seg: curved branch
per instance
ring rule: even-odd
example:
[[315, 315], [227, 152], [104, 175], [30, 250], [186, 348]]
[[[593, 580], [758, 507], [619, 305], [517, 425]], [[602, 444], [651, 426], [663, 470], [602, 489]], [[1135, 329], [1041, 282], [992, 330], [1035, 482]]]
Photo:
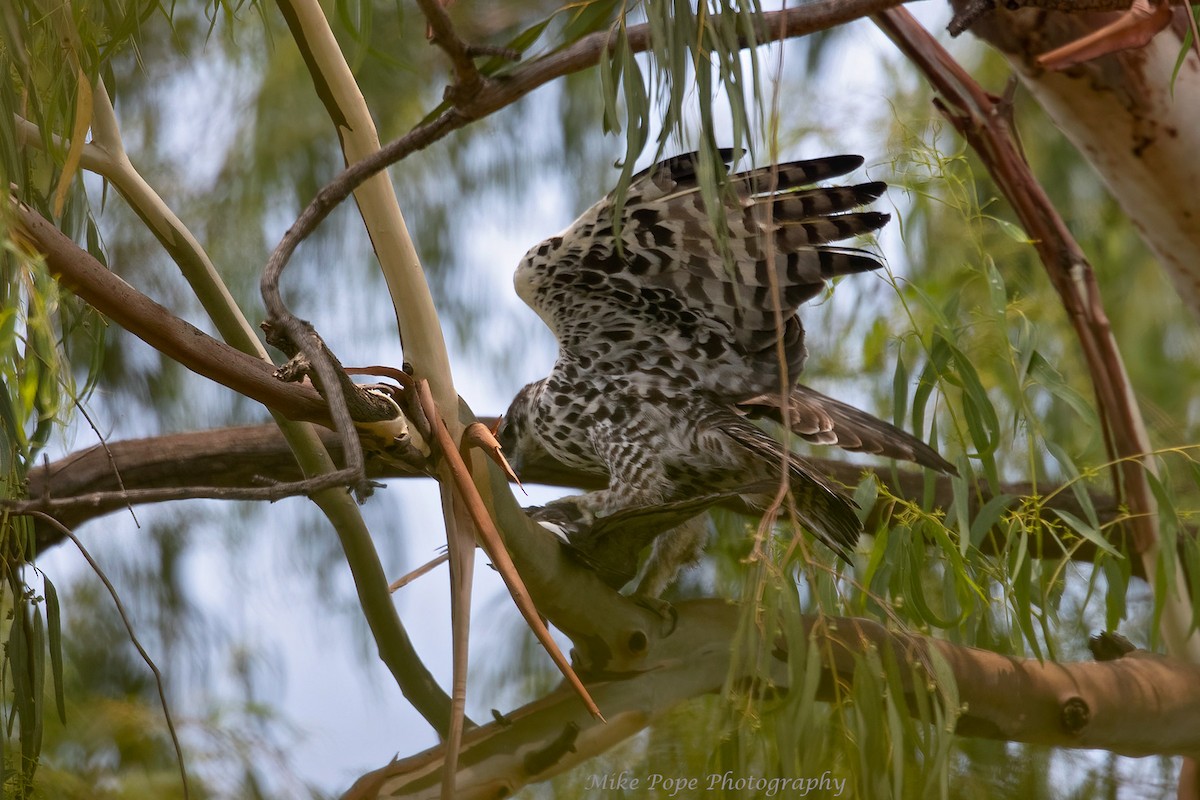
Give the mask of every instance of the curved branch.
[[273, 377], [273, 364], [243, 352], [212, 337], [183, 320], [121, 279], [32, 209], [14, 199], [12, 203], [19, 223], [38, 251], [44, 255], [49, 270], [64, 286], [111, 320], [169, 358], [196, 372], [259, 402], [291, 419], [329, 424], [328, 409], [312, 386], [284, 383]]
[[[267, 270], [276, 273], [282, 270], [300, 243], [343, 201], [363, 183], [387, 167], [432, 144], [453, 131], [509, 105], [550, 81], [597, 65], [608, 50], [611, 36], [606, 32], [590, 34], [562, 49], [520, 66], [502, 76], [481, 81], [473, 93], [457, 92], [450, 108], [373, 152], [365, 153], [321, 189], [289, 229], [269, 258]], [[798, 8], [762, 14], [754, 42], [761, 44], [811, 34], [900, 5], [904, 0], [817, 0]], [[631, 26], [627, 33], [630, 50], [643, 53], [650, 48], [650, 24]], [[441, 404], [437, 384], [430, 384]], [[745, 39], [742, 46], [749, 46], [751, 40]]]

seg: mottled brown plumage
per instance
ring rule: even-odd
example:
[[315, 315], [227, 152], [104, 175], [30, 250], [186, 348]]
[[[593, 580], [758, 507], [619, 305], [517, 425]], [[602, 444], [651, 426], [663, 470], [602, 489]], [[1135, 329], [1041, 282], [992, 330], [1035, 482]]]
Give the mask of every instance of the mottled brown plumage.
[[[523, 453], [544, 452], [570, 467], [608, 478], [608, 488], [569, 499], [572, 517], [605, 517], [625, 509], [673, 503], [778, 480], [785, 462], [800, 521], [844, 558], [854, 547], [861, 528], [851, 501], [803, 459], [791, 453], [746, 417], [780, 417], [780, 342], [789, 379], [799, 376], [807, 355], [797, 306], [821, 293], [830, 278], [876, 269], [880, 263], [871, 253], [830, 243], [876, 230], [889, 220], [885, 213], [854, 210], [878, 197], [886, 187], [879, 182], [814, 189], [811, 184], [842, 175], [862, 165], [860, 156], [837, 156], [730, 175], [733, 192], [724, 209], [728, 227], [723, 253], [701, 200], [692, 155], [665, 160], [633, 178], [615, 231], [612, 194], [593, 206], [564, 232], [529, 250], [515, 274], [516, 290], [553, 330], [561, 349], [550, 375], [521, 389], [505, 416], [499, 434], [509, 458], [519, 466]], [[890, 425], [797, 384], [789, 402], [793, 431], [810, 440], [915, 460], [938, 469], [951, 469], [931, 448]], [[651, 592], [663, 589], [679, 564], [664, 564], [650, 584]], [[698, 542], [670, 548], [683, 551], [656, 560], [693, 556]], [[777, 326], [771, 294], [778, 288], [784, 323]]]

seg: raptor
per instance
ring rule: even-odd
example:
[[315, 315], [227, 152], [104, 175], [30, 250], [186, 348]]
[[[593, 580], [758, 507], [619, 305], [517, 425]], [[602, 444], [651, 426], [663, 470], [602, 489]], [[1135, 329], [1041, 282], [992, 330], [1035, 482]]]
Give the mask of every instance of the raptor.
[[[561, 517], [588, 522], [641, 506], [647, 508], [743, 490], [751, 507], [766, 505], [765, 484], [778, 484], [785, 464], [800, 523], [846, 559], [862, 531], [852, 503], [834, 484], [751, 420], [756, 415], [789, 421], [792, 431], [811, 441], [911, 460], [945, 472], [954, 468], [925, 443], [885, 422], [796, 383], [808, 356], [798, 306], [821, 293], [831, 278], [878, 269], [879, 258], [863, 250], [834, 243], [877, 230], [888, 221], [888, 214], [860, 209], [884, 193], [883, 182], [821, 187], [815, 185], [861, 167], [861, 156], [841, 155], [733, 173], [724, 197], [722, 235], [702, 201], [694, 153], [665, 160], [634, 176], [622, 200], [612, 193], [586, 211], [571, 227], [528, 251], [513, 279], [518, 293], [552, 330], [560, 347], [551, 374], [522, 388], [501, 421], [500, 441], [519, 474], [522, 460], [546, 455], [563, 465], [608, 479], [604, 489], [557, 501]], [[702, 536], [686, 526], [657, 540], [638, 592], [656, 595], [671, 581], [680, 564], [697, 556]], [[790, 387], [786, 402], [781, 401], [781, 384]]]

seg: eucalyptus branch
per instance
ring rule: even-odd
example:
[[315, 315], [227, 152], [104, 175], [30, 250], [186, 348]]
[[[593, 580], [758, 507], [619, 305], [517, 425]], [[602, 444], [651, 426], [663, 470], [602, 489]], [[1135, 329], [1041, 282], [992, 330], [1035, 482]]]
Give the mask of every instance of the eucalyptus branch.
[[[133, 503], [151, 503], [182, 499], [180, 492], [198, 492], [196, 484], [218, 489], [262, 489], [263, 481], [282, 483], [303, 478], [284, 439], [272, 424], [208, 430], [113, 442], [81, 450], [29, 471], [29, 508], [46, 509], [72, 528]], [[1028, 497], [1037, 494], [1047, 499], [1036, 508], [1047, 523], [1055, 521], [1055, 511], [1062, 510], [1082, 519], [1088, 515], [1072, 491], [1024, 483], [995, 486], [992, 493], [971, 494], [969, 516], [974, 517], [983, 503], [998, 495]], [[584, 489], [602, 488], [595, 477], [547, 459], [530, 461], [523, 466], [529, 482]], [[1128, 516], [1116, 499], [1108, 494], [1091, 491], [1089, 501], [1109, 539], [1119, 549], [1123, 549]], [[920, 505], [926, 496], [926, 476], [910, 470], [873, 468], [888, 493]], [[1100, 550], [1089, 541], [1068, 549], [1056, 537], [1033, 537], [1028, 545], [1038, 558], [1067, 558], [1083, 562], [1093, 561]], [[810, 458], [816, 468], [838, 482], [852, 487], [872, 468], [838, 459]], [[375, 480], [420, 477], [427, 473], [405, 462], [387, 458], [367, 458], [367, 475]], [[947, 508], [955, 501], [951, 480], [941, 475], [934, 486], [930, 503], [933, 508]], [[1004, 531], [998, 528], [980, 543], [982, 553], [1002, 552], [1008, 540]], [[39, 553], [62, 542], [61, 536], [41, 525], [37, 526]], [[340, 458], [340, 444], [334, 431], [321, 430], [322, 440], [335, 458]], [[1142, 562], [1136, 559], [1131, 566], [1135, 576], [1146, 578]], [[207, 495], [220, 499], [272, 499], [213, 494]], [[873, 513], [884, 515], [890, 513], [884, 500]], [[119, 470], [128, 491], [123, 490], [113, 470]], [[1196, 532], [1190, 530], [1180, 546]], [[486, 425], [495, 419], [483, 418]]]
[[272, 377], [273, 365], [217, 340], [183, 320], [121, 279], [32, 209], [11, 198], [21, 230], [45, 259], [50, 272], [68, 289], [105, 316], [161, 353], [195, 372], [260, 402], [290, 419], [328, 422], [329, 414], [325, 403], [311, 386], [283, 383]]
[[[822, 659], [816, 699], [829, 701], [853, 681], [868, 655], [880, 655], [884, 662], [900, 665], [895, 701], [901, 713], [917, 714], [920, 707], [942, 702], [927, 664], [943, 664], [958, 688], [959, 707], [941, 709], [958, 735], [1067, 748], [1093, 748], [1133, 756], [1191, 753], [1200, 748], [1200, 667], [1139, 650], [1104, 662], [1057, 663], [1002, 655], [916, 634], [891, 631], [869, 620], [808, 615], [801, 619], [797, 636], [776, 649], [763, 674], [735, 676], [734, 685], [766, 687], [779, 694], [794, 690], [789, 660], [804, 656], [788, 649], [816, 648]], [[614, 720], [605, 726], [587, 718], [568, 692], [561, 689], [465, 734], [456, 797], [466, 799], [509, 796], [525, 785], [546, 780], [590, 759], [630, 737], [684, 702], [721, 690], [732, 666], [731, 654], [742, 611], [723, 601], [701, 600], [679, 604], [677, 633], [651, 645], [644, 670], [591, 684], [590, 689]], [[436, 796], [445, 750], [437, 747], [367, 773], [343, 796], [348, 800], [375, 798], [426, 798]]]
[[[1114, 485], [1130, 505], [1133, 550], [1140, 556], [1147, 576], [1158, 574], [1158, 513], [1146, 473], [1155, 470], [1147, 455], [1152, 451], [1135, 397], [1107, 317], [1091, 265], [1024, 160], [1004, 113], [989, 96], [904, 9], [892, 9], [877, 16], [878, 24], [925, 75], [940, 96], [935, 105], [976, 151], [1026, 230], [1077, 334], [1090, 374], [1102, 421], [1111, 435], [1105, 438], [1115, 467]], [[1192, 609], [1183, 593], [1187, 584], [1178, 566], [1176, 575], [1168, 579], [1180, 589], [1166, 598], [1161, 630], [1171, 652], [1200, 660], [1191, 631]]]
[[282, 482], [274, 482], [262, 487], [197, 486], [135, 489], [96, 492], [65, 497], [39, 497], [26, 500], [0, 499], [0, 505], [18, 514], [41, 512], [57, 518], [65, 513], [74, 516], [86, 516], [90, 513], [104, 513], [115, 508], [144, 504], [196, 499], [273, 502], [290, 497], [308, 495], [322, 490], [345, 485], [344, 473], [336, 472]]

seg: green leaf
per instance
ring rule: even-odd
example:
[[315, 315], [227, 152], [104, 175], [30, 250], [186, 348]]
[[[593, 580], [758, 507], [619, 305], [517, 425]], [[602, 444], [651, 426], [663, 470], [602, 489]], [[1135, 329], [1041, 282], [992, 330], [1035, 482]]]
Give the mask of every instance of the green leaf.
[[44, 728], [44, 697], [46, 668], [45, 623], [39, 607], [34, 606], [29, 609], [32, 623], [31, 639], [29, 652], [31, 664], [31, 686], [33, 693], [33, 709], [32, 720], [22, 720], [23, 731], [26, 725], [32, 726], [31, 738], [35, 754], [40, 754]]
[[922, 580], [923, 572], [925, 545], [922, 535], [914, 531], [910, 546], [907, 550], [908, 556], [907, 584], [906, 598], [911, 603], [919, 618], [929, 625], [943, 629], [951, 629], [957, 625], [959, 618], [951, 618], [943, 617], [934, 612], [928, 602]]
[[[1178, 75], [1192, 48], [1193, 42], [1193, 33], [1190, 25], [1185, 28], [1184, 35], [1177, 58], [1172, 71], [1170, 86], [1170, 90], [1172, 98], [1174, 97], [1174, 90]], [[1195, 20], [1200, 13], [1200, 6], [1193, 5], [1188, 8], [1187, 13], [1191, 14], [1192, 19]]]
[[[947, 342], [946, 345], [952, 353], [955, 366], [955, 373], [959, 378], [964, 394], [963, 406], [974, 445], [981, 456], [991, 456], [998, 445], [1000, 425], [993, 405], [972, 362], [961, 350]], [[998, 476], [989, 475], [989, 478], [998, 483]]]
[[1108, 589], [1105, 595], [1106, 628], [1110, 630], [1116, 630], [1121, 622], [1126, 616], [1126, 595], [1131, 575], [1132, 565], [1129, 559], [1103, 559], [1101, 565]]
[[969, 503], [967, 485], [966, 481], [960, 478], [951, 479], [951, 485], [953, 498], [952, 509], [956, 521], [959, 538], [958, 546], [961, 554], [965, 556], [971, 540], [971, 530], [969, 516]]
[[1031, 244], [1032, 242], [1027, 233], [1021, 226], [1000, 218], [991, 216], [984, 217], [996, 224], [1000, 231], [1012, 240], [1021, 244]]
[[576, 8], [576, 12], [564, 27], [562, 37], [565, 44], [571, 44], [586, 35], [609, 28], [618, 10], [623, 7], [623, 3], [618, 0], [588, 0], [587, 2], [571, 4], [562, 9]]
[[[907, 411], [909, 374], [902, 350], [897, 348], [896, 362], [893, 374], [892, 386], [893, 394], [893, 423], [899, 426], [903, 426]], [[925, 428], [916, 428], [918, 433]]]
[[1025, 644], [1040, 661], [1043, 657], [1041, 647], [1033, 625], [1033, 620], [1036, 615], [1032, 598], [1032, 560], [1026, 551], [1027, 539], [1023, 537], [1015, 561], [1016, 567], [1010, 571], [1012, 578], [1012, 593], [1015, 603], [1015, 620], [1018, 628], [1024, 636]]
[[944, 341], [939, 336], [934, 342], [929, 354], [929, 358], [918, 379], [917, 386], [913, 399], [912, 418], [912, 429], [918, 431], [926, 429], [924, 422], [926, 406], [933, 391], [937, 386], [939, 378], [944, 372], [946, 366], [951, 356], [949, 349], [944, 345]]
[[618, 32], [616, 47], [609, 50], [609, 58], [601, 63], [599, 67], [603, 105], [602, 125], [604, 133], [619, 133], [621, 129], [620, 117], [618, 110], [618, 92], [617, 88], [621, 82], [622, 61], [618, 58], [617, 49], [625, 43], [622, 27]]
[[877, 503], [879, 494], [879, 484], [878, 479], [874, 474], [870, 474], [859, 483], [854, 492], [853, 499], [858, 507], [858, 513], [861, 519], [865, 520]]
[[1151, 471], [1146, 469], [1144, 475], [1158, 505], [1159, 569], [1167, 578], [1167, 590], [1173, 592], [1177, 590], [1175, 578], [1178, 573], [1178, 539], [1179, 521], [1171, 493], [1166, 485]]
[[66, 725], [61, 629], [61, 613], [58, 594], [53, 582], [45, 575], [43, 579], [46, 604], [45, 609], [48, 633], [48, 640], [52, 679], [54, 688], [56, 707], [60, 721]]
[[1083, 538], [1088, 541], [1107, 554], [1116, 558], [1123, 557], [1105, 538], [1098, 528], [1080, 519], [1064, 509], [1053, 509], [1054, 513]]
[[1063, 470], [1067, 477], [1070, 488], [1093, 529], [1098, 529], [1100, 525], [1099, 518], [1090, 495], [1073, 460], [1065, 450], [1055, 442], [1047, 440], [1043, 442], [1047, 450]]
[[1091, 403], [1080, 393], [1068, 385], [1062, 375], [1039, 353], [1034, 350], [1028, 362], [1028, 375], [1032, 380], [1068, 405], [1080, 418], [1080, 425], [1097, 428], [1099, 423]]
[[1002, 276], [996, 268], [993, 260], [989, 257], [984, 259], [984, 274], [993, 311], [1002, 315], [1007, 307], [1008, 299], [1007, 290]]
[[1012, 504], [1017, 499], [1014, 495], [1000, 494], [988, 500], [978, 512], [971, 524], [969, 533], [971, 546], [978, 548], [985, 536], [997, 523], [1002, 515]]

